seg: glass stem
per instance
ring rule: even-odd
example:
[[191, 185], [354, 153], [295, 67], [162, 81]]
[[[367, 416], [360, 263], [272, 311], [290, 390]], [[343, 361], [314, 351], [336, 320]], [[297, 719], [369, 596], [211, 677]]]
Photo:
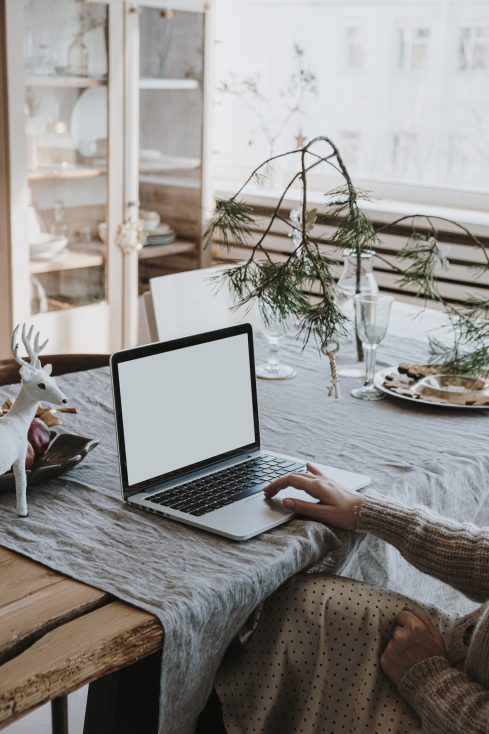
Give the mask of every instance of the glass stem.
[[366, 370], [364, 386], [373, 390], [374, 386], [374, 379], [376, 359], [377, 344], [363, 343], [365, 355], [365, 366]]
[[274, 335], [273, 337], [269, 337], [269, 343], [268, 366], [270, 370], [276, 370], [280, 363], [279, 357], [280, 339]]

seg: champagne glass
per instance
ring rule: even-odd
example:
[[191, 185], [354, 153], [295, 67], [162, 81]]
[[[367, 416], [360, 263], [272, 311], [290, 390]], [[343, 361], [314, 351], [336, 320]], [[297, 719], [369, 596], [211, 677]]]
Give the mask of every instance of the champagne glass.
[[393, 298], [382, 294], [358, 294], [354, 297], [356, 324], [359, 336], [363, 344], [365, 354], [366, 370], [365, 382], [363, 386], [352, 390], [351, 395], [357, 398], [367, 400], [378, 400], [386, 397], [374, 386], [374, 381], [377, 347], [386, 335]]
[[290, 325], [289, 321], [281, 319], [270, 309], [261, 305], [258, 309], [260, 315], [261, 329], [268, 342], [268, 346], [269, 350], [266, 362], [256, 366], [256, 376], [262, 379], [275, 380], [281, 380], [290, 379], [296, 376], [296, 372], [294, 368], [281, 362], [280, 351], [281, 344], [289, 329]]
[[[354, 298], [357, 288], [357, 253], [353, 250], [347, 250], [344, 257], [344, 270], [336, 285], [335, 303], [342, 313], [350, 320], [354, 320]], [[360, 293], [378, 293], [378, 286], [373, 271], [375, 251], [371, 250], [363, 250], [360, 255]], [[338, 371], [339, 376], [364, 378], [365, 373], [364, 366], [358, 362], [339, 366]], [[350, 323], [347, 336], [344, 341], [346, 347], [347, 343], [356, 344], [356, 328]]]

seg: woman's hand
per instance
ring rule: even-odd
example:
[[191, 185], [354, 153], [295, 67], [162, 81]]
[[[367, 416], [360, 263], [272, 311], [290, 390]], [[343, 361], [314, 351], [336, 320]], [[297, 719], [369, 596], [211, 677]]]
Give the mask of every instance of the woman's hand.
[[299, 500], [287, 499], [283, 501], [284, 507], [298, 513], [344, 529], [354, 529], [356, 525], [356, 512], [362, 501], [362, 497], [355, 492], [342, 487], [322, 474], [318, 469], [310, 464], [306, 464], [309, 474], [288, 474], [273, 481], [265, 488], [264, 492], [267, 499], [271, 499], [281, 490], [291, 487], [302, 490], [312, 497], [318, 500], [317, 504]]
[[447, 657], [447, 653], [442, 635], [434, 625], [427, 613], [405, 609], [397, 615], [397, 625], [393, 631], [392, 636], [380, 659], [380, 663], [383, 671], [395, 684], [399, 685], [404, 674], [415, 664], [428, 658], [436, 656]]

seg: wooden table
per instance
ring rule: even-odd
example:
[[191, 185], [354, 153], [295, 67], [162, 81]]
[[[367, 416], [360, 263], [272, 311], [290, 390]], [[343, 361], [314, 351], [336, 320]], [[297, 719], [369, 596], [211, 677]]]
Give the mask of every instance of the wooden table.
[[84, 685], [132, 664], [161, 649], [163, 640], [163, 630], [158, 620], [150, 614], [116, 600], [108, 594], [62, 575], [0, 546], [0, 729], [44, 703], [51, 700], [53, 715], [53, 732], [67, 732], [67, 716], [66, 695]]

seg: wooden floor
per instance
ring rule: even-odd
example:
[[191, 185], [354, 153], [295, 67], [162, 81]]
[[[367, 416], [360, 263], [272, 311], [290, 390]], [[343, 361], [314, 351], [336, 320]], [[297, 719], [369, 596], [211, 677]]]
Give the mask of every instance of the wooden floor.
[[72, 580], [24, 557], [0, 547], [0, 728], [49, 700], [69, 693], [109, 673], [124, 667], [160, 649], [163, 641], [163, 631], [159, 622], [152, 615], [116, 600], [100, 590]]
[[[34, 711], [28, 714], [2, 729], [2, 734], [52, 734], [51, 721], [51, 708], [50, 704], [45, 704]], [[69, 728], [69, 734], [83, 734], [84, 721], [86, 700], [88, 691], [88, 687], [84, 687], [69, 695], [68, 700]]]

